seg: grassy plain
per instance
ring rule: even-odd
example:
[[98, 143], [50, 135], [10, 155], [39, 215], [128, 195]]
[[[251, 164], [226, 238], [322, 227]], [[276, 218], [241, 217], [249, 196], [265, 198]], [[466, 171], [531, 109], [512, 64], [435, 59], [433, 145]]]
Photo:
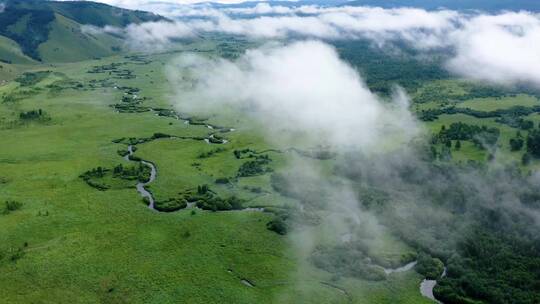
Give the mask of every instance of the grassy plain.
[[[88, 186], [78, 175], [97, 166], [108, 168], [127, 163], [116, 151], [126, 146], [112, 141], [122, 137], [146, 138], [158, 133], [180, 136], [206, 136], [213, 131], [204, 126], [187, 125], [181, 120], [156, 116], [155, 112], [133, 113], [117, 113], [111, 105], [119, 103], [123, 95], [122, 86], [137, 87], [147, 106], [172, 108], [168, 96], [172, 94], [166, 80], [164, 67], [175, 54], [154, 55], [146, 64], [121, 57], [50, 66], [35, 66], [36, 70], [51, 70], [47, 77], [28, 87], [12, 82], [0, 87], [0, 96], [13, 94], [21, 98], [0, 104], [0, 201], [15, 200], [23, 204], [21, 209], [0, 216], [0, 298], [6, 303], [206, 303], [431, 303], [420, 295], [418, 288], [421, 276], [413, 272], [393, 275], [385, 282], [370, 282], [353, 279], [332, 280], [332, 275], [311, 265], [297, 243], [299, 235], [281, 236], [265, 228], [273, 214], [253, 211], [211, 212], [191, 209], [170, 213], [158, 213], [147, 208], [131, 183], [102, 192]], [[158, 170], [157, 180], [149, 187], [157, 199], [167, 198], [201, 184], [208, 184], [219, 193], [234, 193], [249, 200], [248, 206], [279, 206], [294, 202], [280, 196], [270, 187], [269, 174], [241, 179], [233, 185], [214, 185], [217, 177], [233, 177], [244, 160], [235, 159], [233, 149], [250, 148], [259, 151], [273, 147], [263, 139], [257, 126], [226, 116], [210, 118], [210, 122], [239, 128], [225, 135], [231, 142], [225, 145], [211, 145], [201, 141], [174, 139], [160, 139], [137, 145], [135, 155], [155, 163]], [[90, 74], [85, 71], [114, 62], [127, 62], [121, 67], [133, 71], [135, 79], [117, 79], [107, 73]], [[42, 108], [51, 120], [20, 121], [19, 113]], [[271, 154], [273, 170], [286, 166], [286, 154]], [[90, 88], [92, 80], [113, 80], [114, 86]], [[403, 248], [399, 242], [388, 237], [389, 247], [398, 254]], [[203, 159], [198, 156], [221, 146], [225, 150]], [[263, 188], [263, 195], [256, 195], [246, 190], [246, 186]], [[82, 87], [70, 86], [70, 81], [80, 83]], [[243, 284], [244, 279], [252, 283], [254, 287]], [[191, 165], [195, 162], [201, 163], [197, 168]], [[62, 89], [51, 89], [55, 84]]]
[[[528, 108], [540, 106], [540, 99], [536, 96], [525, 94], [518, 94], [510, 93], [504, 96], [490, 97], [477, 97], [463, 100], [469, 91], [472, 84], [459, 80], [445, 80], [426, 83], [412, 95], [413, 99], [412, 109], [417, 112], [433, 110], [450, 107], [486, 112], [501, 110], [507, 110], [517, 106]], [[440, 115], [435, 119], [424, 123], [431, 134], [437, 134], [443, 125], [447, 128], [453, 123], [461, 122], [470, 125], [499, 129], [500, 135], [496, 144], [495, 155], [498, 162], [505, 164], [520, 164], [523, 156], [526, 152], [526, 146], [518, 151], [511, 151], [509, 140], [517, 137], [518, 131], [525, 139], [528, 131], [496, 121], [498, 118], [480, 118], [461, 113]], [[454, 149], [456, 141], [452, 141], [452, 161], [465, 163], [469, 160], [482, 162], [487, 160], [489, 153], [488, 149], [483, 149], [476, 146], [470, 141], [461, 141], [462, 147], [458, 150]], [[535, 127], [540, 123], [539, 112], [519, 117], [533, 122]], [[540, 162], [533, 160], [528, 167], [538, 167]], [[438, 149], [442, 149], [442, 144], [438, 144]], [[422, 102], [417, 102], [420, 96]]]

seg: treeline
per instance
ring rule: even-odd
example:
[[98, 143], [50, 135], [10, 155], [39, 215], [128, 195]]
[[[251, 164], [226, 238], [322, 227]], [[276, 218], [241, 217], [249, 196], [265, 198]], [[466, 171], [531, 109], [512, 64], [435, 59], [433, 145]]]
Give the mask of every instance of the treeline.
[[480, 98], [492, 98], [499, 99], [503, 97], [515, 97], [519, 94], [527, 94], [540, 97], [540, 92], [531, 88], [519, 86], [515, 88], [497, 87], [466, 83], [459, 83], [460, 88], [465, 92], [463, 94], [452, 91], [449, 92], [438, 87], [423, 87], [421, 92], [412, 99], [416, 103], [426, 103], [435, 101], [439, 103], [450, 102], [462, 102], [468, 100]]
[[[452, 107], [436, 109], [423, 110], [418, 114], [420, 119], [424, 121], [433, 121], [437, 119], [439, 115], [446, 114], [452, 115], [453, 114], [464, 114], [472, 116], [478, 118], [491, 118], [514, 117], [526, 116], [535, 113], [540, 113], [540, 106], [527, 107], [521, 106], [516, 106], [506, 109], [499, 109], [492, 111], [483, 111], [475, 110], [468, 108], [461, 108], [452, 106]], [[502, 119], [501, 122], [505, 122]]]

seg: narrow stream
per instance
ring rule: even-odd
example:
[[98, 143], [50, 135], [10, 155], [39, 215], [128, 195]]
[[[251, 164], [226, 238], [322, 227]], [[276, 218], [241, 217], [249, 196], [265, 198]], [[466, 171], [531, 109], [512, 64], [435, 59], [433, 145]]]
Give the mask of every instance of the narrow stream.
[[[434, 297], [433, 290], [437, 283], [437, 281], [436, 280], [432, 280], [424, 279], [421, 284], [420, 287], [420, 291], [423, 296], [428, 298], [439, 304], [443, 304], [443, 303], [439, 301]], [[445, 277], [446, 275], [446, 267], [445, 267], [441, 276], [441, 278]]]
[[[434, 297], [433, 290], [437, 283], [437, 280], [432, 280], [424, 279], [420, 285], [420, 292], [422, 296], [426, 297], [439, 304], [444, 304], [439, 301]], [[416, 265], [418, 261], [413, 261], [403, 266], [396, 268], [384, 268], [384, 272], [388, 275], [394, 273], [405, 272], [413, 269]], [[446, 266], [443, 272], [441, 278], [446, 276]]]
[[417, 262], [418, 261], [413, 261], [403, 266], [396, 268], [384, 268], [384, 271], [387, 275], [392, 273], [396, 273], [408, 271], [412, 269], [416, 266]]
[[[145, 165], [151, 168], [151, 174], [149, 180], [145, 182], [138, 182], [136, 186], [137, 191], [139, 192], [142, 197], [147, 199], [149, 203], [148, 207], [151, 209], [155, 210], [154, 205], [155, 201], [153, 195], [144, 187], [150, 184], [156, 179], [157, 171], [155, 165], [149, 162], [143, 160], [139, 161], [144, 165]], [[134, 161], [129, 158], [133, 155], [133, 146], [129, 144], [128, 148], [128, 152], [130, 152], [125, 156], [124, 157], [125, 160], [130, 161]]]

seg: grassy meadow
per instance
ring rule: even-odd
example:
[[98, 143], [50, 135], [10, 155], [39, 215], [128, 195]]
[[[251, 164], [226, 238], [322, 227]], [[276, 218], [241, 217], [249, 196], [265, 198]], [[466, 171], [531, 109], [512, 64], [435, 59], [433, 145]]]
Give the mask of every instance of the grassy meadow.
[[[274, 215], [257, 211], [207, 211], [190, 208], [171, 213], [157, 212], [147, 208], [135, 188], [135, 182], [121, 182], [105, 191], [92, 188], [79, 177], [82, 173], [96, 167], [111, 168], [119, 164], [130, 165], [117, 153], [128, 145], [112, 141], [123, 138], [149, 138], [158, 133], [182, 137], [205, 137], [214, 132], [205, 125], [195, 125], [150, 111], [123, 113], [113, 107], [123, 99], [126, 88], [137, 88], [139, 97], [144, 98], [140, 105], [159, 108], [172, 108], [164, 67], [176, 54], [169, 53], [134, 59], [118, 57], [49, 66], [36, 66], [31, 69], [42, 73], [0, 85], [0, 135], [2, 142], [0, 153], [0, 201], [16, 201], [22, 203], [21, 209], [0, 215], [0, 297], [4, 303], [167, 303], [314, 303], [430, 303], [419, 294], [418, 285], [422, 277], [414, 272], [392, 275], [385, 282], [369, 282], [351, 278], [335, 280], [332, 275], [306, 262], [306, 253], [299, 249], [294, 239], [302, 235], [282, 236], [265, 228]], [[245, 206], [284, 206], [295, 202], [281, 196], [270, 187], [270, 173], [254, 176], [236, 177], [245, 159], [235, 157], [234, 150], [249, 149], [261, 151], [274, 147], [265, 142], [257, 125], [249, 126], [249, 119], [213, 116], [209, 122], [239, 129], [223, 134], [231, 142], [219, 145], [193, 139], [161, 138], [137, 144], [136, 156], [154, 163], [158, 171], [157, 179], [148, 187], [158, 201], [171, 198], [205, 183], [219, 195], [237, 195], [245, 200]], [[136, 77], [128, 78], [112, 73], [85, 73], [93, 69], [119, 62]], [[287, 153], [267, 153], [271, 159], [270, 168], [277, 171], [287, 165]], [[390, 255], [410, 250], [388, 237]], [[237, 178], [233, 184], [215, 184], [215, 180], [221, 177]], [[22, 119], [21, 113], [37, 112], [41, 114], [35, 119]]]
[[[174, 92], [166, 77], [168, 65], [179, 52], [190, 51], [188, 46], [183, 50], [148, 56], [119, 56], [68, 64], [36, 65], [31, 66], [4, 64], [0, 74], [5, 81], [0, 87], [0, 135], [2, 142], [0, 153], [0, 201], [16, 201], [22, 203], [19, 209], [0, 215], [0, 296], [5, 303], [206, 303], [431, 303], [418, 292], [422, 276], [414, 271], [390, 274], [384, 281], [368, 281], [346, 277], [337, 277], [309, 263], [310, 249], [316, 244], [332, 245], [335, 241], [327, 226], [308, 227], [283, 236], [267, 229], [266, 225], [275, 215], [254, 210], [207, 211], [192, 207], [169, 213], [150, 210], [135, 189], [136, 181], [119, 181], [111, 176], [102, 180], [111, 187], [105, 190], [91, 187], [79, 175], [98, 167], [109, 169], [119, 165], [134, 165], [121, 157], [130, 142], [136, 147], [134, 156], [153, 163], [157, 169], [157, 179], [147, 187], [157, 201], [179, 200], [206, 184], [218, 197], [238, 196], [246, 207], [267, 207], [278, 210], [295, 206], [295, 200], [278, 194], [271, 184], [271, 174], [285, 169], [298, 152], [265, 141], [261, 125], [229, 109], [216, 109], [204, 119], [189, 117], [189, 113], [180, 113], [182, 120], [169, 113], [174, 109]], [[426, 129], [434, 134], [456, 122], [500, 129], [496, 157], [509, 163], [520, 161], [524, 151], [510, 151], [509, 140], [520, 130], [491, 118], [478, 118], [465, 114], [440, 114], [435, 120], [425, 122]], [[500, 98], [477, 98], [455, 101], [450, 99], [413, 103], [412, 108], [417, 111], [441, 108], [450, 104], [479, 111], [493, 111], [517, 106], [530, 107], [540, 103], [535, 96], [517, 95]], [[387, 230], [384, 235], [370, 243], [370, 255], [398, 263], [403, 255], [416, 253]], [[459, 151], [451, 141], [452, 162], [485, 161], [489, 152], [470, 141], [462, 141]], [[467, 92], [459, 81], [426, 83], [413, 97], [428, 94], [442, 87], [448, 96], [463, 96]], [[243, 155], [262, 152], [269, 160], [263, 173], [243, 175], [243, 168], [251, 159]], [[311, 160], [330, 173], [333, 161]], [[213, 44], [201, 43], [192, 47], [192, 51], [211, 50]], [[212, 143], [208, 140], [212, 134], [227, 139], [227, 144]], [[540, 121], [539, 115], [534, 113], [524, 117], [537, 125]], [[305, 244], [306, 234], [319, 236], [310, 244]], [[229, 131], [221, 132], [208, 126], [223, 126]], [[304, 148], [301, 142], [296, 142], [297, 148]]]

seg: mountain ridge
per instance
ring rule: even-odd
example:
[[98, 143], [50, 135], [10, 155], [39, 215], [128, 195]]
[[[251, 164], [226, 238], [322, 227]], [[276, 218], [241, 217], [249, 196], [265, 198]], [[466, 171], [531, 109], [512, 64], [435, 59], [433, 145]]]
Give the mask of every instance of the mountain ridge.
[[84, 32], [81, 26], [90, 25], [101, 27], [109, 25], [119, 27], [123, 27], [129, 24], [165, 20], [169, 19], [152, 13], [115, 7], [106, 4], [87, 1], [46, 1], [32, 0], [28, 1], [14, 0], [4, 1], [4, 12], [0, 14], [0, 61], [7, 63], [49, 62], [69, 62], [116, 54], [120, 51], [122, 43], [121, 39], [105, 33], [99, 35], [99, 37]]

